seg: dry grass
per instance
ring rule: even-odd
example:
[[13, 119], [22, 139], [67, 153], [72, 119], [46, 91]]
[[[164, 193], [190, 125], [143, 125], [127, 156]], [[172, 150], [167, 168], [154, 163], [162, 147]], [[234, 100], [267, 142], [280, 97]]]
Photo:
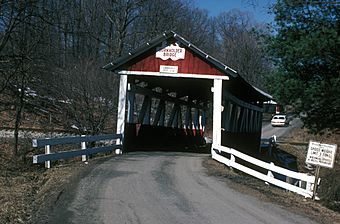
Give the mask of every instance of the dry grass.
[[33, 152], [29, 152], [31, 146], [26, 142], [21, 143], [19, 158], [13, 159], [10, 149], [12, 148], [12, 140], [6, 139], [1, 139], [0, 148], [0, 165], [0, 223], [33, 223], [32, 219], [32, 215], [38, 212], [41, 208], [41, 207], [49, 202], [56, 200], [63, 189], [63, 185], [69, 181], [70, 177], [82, 169], [84, 165], [81, 163], [71, 163], [63, 165], [54, 166], [52, 169], [46, 170], [43, 165], [32, 165], [31, 161]]
[[[331, 134], [329, 133], [325, 135], [314, 135], [310, 134], [304, 129], [295, 129], [288, 137], [290, 140], [298, 142], [309, 142], [310, 140], [317, 141], [322, 143], [331, 144], [337, 144], [338, 146], [335, 163], [333, 169], [321, 168], [320, 173], [321, 183], [318, 192], [321, 199], [321, 203], [330, 208], [340, 213], [340, 152], [339, 148], [340, 144], [340, 134]], [[291, 147], [285, 146], [285, 150], [293, 155], [297, 156], [302, 169], [303, 169], [306, 156], [307, 152], [307, 147], [299, 147], [297, 151], [297, 147]]]
[[31, 203], [34, 198], [35, 187], [34, 183], [39, 181], [39, 178], [37, 174], [38, 170], [34, 170], [28, 169], [26, 165], [20, 160], [13, 159], [12, 154], [10, 150], [12, 148], [10, 140], [2, 139], [0, 146], [1, 149], [0, 154], [0, 190], [0, 223], [26, 223], [30, 218], [32, 211]]

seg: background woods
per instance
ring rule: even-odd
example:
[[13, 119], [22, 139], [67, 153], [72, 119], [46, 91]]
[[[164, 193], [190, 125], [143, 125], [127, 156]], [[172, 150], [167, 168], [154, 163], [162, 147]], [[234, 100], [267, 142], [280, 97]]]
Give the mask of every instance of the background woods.
[[[15, 128], [15, 140], [20, 127], [34, 125], [93, 134], [114, 129], [117, 78], [100, 68], [109, 61], [126, 53], [167, 30], [173, 30], [189, 40], [199, 47], [236, 70], [250, 83], [269, 92], [283, 104], [292, 104], [297, 112], [305, 112], [308, 116], [304, 118], [305, 125], [316, 133], [338, 130], [339, 124], [339, 63], [339, 4], [333, 1], [310, 2], [292, 1], [277, 1], [271, 10], [275, 17], [275, 24], [258, 24], [249, 13], [237, 10], [226, 11], [214, 17], [208, 15], [208, 11], [197, 8], [193, 1], [173, 0], [164, 1], [154, 0], [69, 0], [62, 1], [42, 0], [19, 1], [2, 0], [0, 4], [0, 98], [1, 125]], [[247, 1], [253, 5], [257, 1]]]
[[311, 131], [316, 134], [334, 132], [339, 132], [340, 124], [339, 120], [340, 116], [340, 92], [339, 88], [340, 78], [340, 65], [339, 61], [340, 55], [340, 3], [337, 1], [290, 1], [278, 0], [273, 9], [275, 16], [275, 29], [278, 33], [270, 39], [270, 48], [269, 48], [277, 67], [277, 73], [271, 74], [271, 92], [284, 104], [292, 104], [297, 112], [304, 112], [307, 116], [303, 117], [304, 124]]
[[[197, 8], [190, 1], [174, 0], [165, 1], [137, 0], [71, 0], [59, 1], [45, 0], [19, 1], [5, 0], [0, 2], [0, 93], [1, 100], [0, 111], [2, 116], [1, 126], [15, 127], [15, 139], [18, 140], [18, 130], [23, 126], [35, 126], [49, 128], [58, 128], [91, 134], [102, 132], [106, 129], [114, 130], [115, 109], [117, 93], [117, 78], [99, 68], [107, 62], [135, 48], [166, 30], [174, 30], [201, 48], [238, 70], [248, 80], [255, 84], [261, 85], [261, 74], [266, 72], [268, 67], [262, 59], [263, 47], [259, 33], [264, 33], [248, 14], [240, 11], [226, 12], [217, 17], [209, 17], [207, 11]], [[14, 148], [14, 155], [18, 149]], [[248, 60], [243, 60], [244, 55]], [[34, 120], [34, 115], [39, 118]]]

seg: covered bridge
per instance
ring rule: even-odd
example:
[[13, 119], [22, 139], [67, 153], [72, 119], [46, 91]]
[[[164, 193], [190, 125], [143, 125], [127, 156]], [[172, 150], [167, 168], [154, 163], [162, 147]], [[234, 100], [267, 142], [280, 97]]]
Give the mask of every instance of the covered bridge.
[[[155, 149], [188, 148], [195, 146], [203, 145], [207, 122], [212, 124], [212, 135], [213, 147], [221, 145], [232, 147], [252, 155], [257, 152], [260, 144], [263, 102], [270, 100], [271, 96], [256, 88], [244, 80], [236, 71], [207, 54], [173, 31], [168, 31], [125, 56], [119, 58], [108, 64], [103, 68], [111, 71], [120, 76], [119, 100], [118, 107], [117, 132], [124, 135], [123, 150], [128, 151], [138, 149]], [[120, 150], [115, 153], [122, 153]]]

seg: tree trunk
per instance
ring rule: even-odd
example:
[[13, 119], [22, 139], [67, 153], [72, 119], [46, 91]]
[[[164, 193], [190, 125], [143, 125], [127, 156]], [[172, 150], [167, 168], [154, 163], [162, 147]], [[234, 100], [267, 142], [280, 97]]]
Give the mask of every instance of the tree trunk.
[[[17, 100], [16, 107], [15, 121], [14, 134], [14, 143], [13, 156], [15, 156], [15, 158], [18, 154], [19, 134], [19, 130], [21, 123], [22, 113], [24, 106], [24, 99], [25, 93], [24, 88], [22, 88]], [[23, 84], [22, 87], [24, 86]], [[24, 81], [23, 79], [22, 81]]]

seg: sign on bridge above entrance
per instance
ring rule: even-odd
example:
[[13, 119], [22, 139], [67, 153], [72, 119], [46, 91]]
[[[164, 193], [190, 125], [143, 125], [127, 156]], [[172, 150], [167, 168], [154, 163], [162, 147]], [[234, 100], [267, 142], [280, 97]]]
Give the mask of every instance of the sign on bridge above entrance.
[[322, 144], [318, 142], [309, 141], [309, 145], [306, 159], [306, 163], [323, 167], [332, 168], [333, 169], [336, 152], [337, 145], [329, 144]]
[[173, 73], [178, 73], [178, 66], [168, 66], [160, 65], [160, 72], [163, 73], [171, 73], [175, 74]]
[[181, 48], [177, 43], [173, 44], [170, 44], [170, 46], [166, 46], [166, 41], [165, 43], [164, 41], [162, 46], [157, 48], [156, 57], [157, 58], [161, 58], [162, 60], [166, 60], [170, 59], [174, 61], [176, 61], [180, 59], [184, 59], [185, 57], [185, 48]]

